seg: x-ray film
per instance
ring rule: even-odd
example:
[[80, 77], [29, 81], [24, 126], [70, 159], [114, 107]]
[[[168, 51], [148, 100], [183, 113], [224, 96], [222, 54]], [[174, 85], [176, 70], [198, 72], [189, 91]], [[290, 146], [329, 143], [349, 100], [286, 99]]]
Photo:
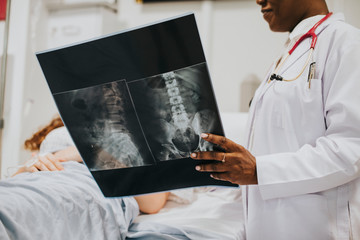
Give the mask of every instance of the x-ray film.
[[188, 14], [152, 24], [116, 33], [96, 39], [38, 53], [37, 57], [62, 119], [83, 159], [105, 196], [110, 197], [135, 195], [184, 188], [211, 185], [235, 186], [229, 183], [212, 179], [209, 174], [195, 171], [196, 162], [189, 157], [192, 152], [203, 151], [220, 151], [218, 147], [199, 138], [201, 133], [224, 134], [213, 90], [194, 15]]

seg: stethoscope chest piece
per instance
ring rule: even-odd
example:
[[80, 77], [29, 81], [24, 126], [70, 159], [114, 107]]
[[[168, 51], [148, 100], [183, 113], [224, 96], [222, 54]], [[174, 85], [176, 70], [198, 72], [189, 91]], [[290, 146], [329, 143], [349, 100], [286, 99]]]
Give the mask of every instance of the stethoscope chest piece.
[[282, 81], [283, 79], [283, 77], [274, 73], [270, 76], [270, 80], [272, 81], [273, 80]]

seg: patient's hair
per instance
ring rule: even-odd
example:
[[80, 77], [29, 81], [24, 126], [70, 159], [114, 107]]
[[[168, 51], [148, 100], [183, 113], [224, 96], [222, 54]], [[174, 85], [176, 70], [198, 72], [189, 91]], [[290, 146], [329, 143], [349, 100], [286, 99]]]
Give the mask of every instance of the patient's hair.
[[33, 151], [38, 151], [40, 147], [40, 145], [45, 138], [48, 133], [54, 129], [64, 126], [64, 125], [60, 117], [58, 116], [57, 116], [47, 125], [40, 129], [40, 130], [33, 134], [33, 136], [25, 141], [24, 146], [26, 150]]

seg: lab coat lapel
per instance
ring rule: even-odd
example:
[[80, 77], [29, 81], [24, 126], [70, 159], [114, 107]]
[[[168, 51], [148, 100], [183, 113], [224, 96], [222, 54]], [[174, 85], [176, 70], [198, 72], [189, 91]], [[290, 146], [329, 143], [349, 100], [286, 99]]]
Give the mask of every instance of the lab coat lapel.
[[275, 69], [276, 63], [273, 63], [270, 69], [266, 75], [266, 76], [263, 82], [259, 87], [259, 97], [258, 95], [257, 100], [259, 100], [263, 97], [266, 92], [274, 83], [274, 81], [269, 82], [270, 77], [273, 73]]
[[268, 89], [270, 84], [268, 82], [270, 75], [274, 70], [274, 68], [275, 64], [272, 64], [272, 65], [269, 69], [266, 75], [266, 77], [260, 85], [256, 91], [251, 103], [251, 106], [249, 110], [249, 116], [247, 124], [247, 131], [248, 131], [246, 135], [247, 137], [246, 147], [249, 148], [250, 146], [250, 134], [253, 124], [255, 113], [257, 109], [257, 104], [258, 106], [259, 101], [263, 95], [266, 90]]
[[252, 102], [252, 106], [253, 104], [255, 109], [256, 107], [256, 106], [258, 102], [263, 96], [265, 93], [269, 88], [272, 84], [272, 82], [268, 83], [268, 79], [269, 80], [272, 73], [274, 70], [275, 64], [274, 62], [266, 75], [265, 79], [263, 81], [258, 88], [257, 92], [254, 97]]
[[[309, 44], [307, 39], [298, 46], [291, 56], [288, 57], [284, 63], [283, 67], [280, 70], [278, 74], [283, 75], [284, 72], [295, 63], [301, 57], [308, 52], [310, 47], [310, 42]], [[273, 64], [266, 76], [265, 82], [266, 82], [263, 86], [259, 86], [261, 87], [259, 97], [258, 99], [262, 98], [263, 96], [269, 88], [273, 85], [275, 80], [268, 83], [268, 81], [270, 77], [274, 72], [276, 63], [273, 63]]]
[[[297, 62], [297, 60], [306, 54], [308, 54], [310, 50], [311, 39], [309, 38], [302, 42], [292, 54], [293, 55], [289, 56], [279, 73], [281, 75]], [[315, 32], [319, 37], [323, 30], [333, 22], [339, 20], [344, 22], [344, 18], [343, 14], [339, 13], [335, 14], [317, 28]], [[268, 89], [272, 86], [273, 82], [269, 83], [267, 83], [262, 86], [259, 87], [261, 87], [258, 99], [261, 99]], [[271, 70], [266, 76], [265, 82], [266, 81], [267, 82], [271, 74], [272, 74], [274, 70], [275, 64], [272, 65]]]

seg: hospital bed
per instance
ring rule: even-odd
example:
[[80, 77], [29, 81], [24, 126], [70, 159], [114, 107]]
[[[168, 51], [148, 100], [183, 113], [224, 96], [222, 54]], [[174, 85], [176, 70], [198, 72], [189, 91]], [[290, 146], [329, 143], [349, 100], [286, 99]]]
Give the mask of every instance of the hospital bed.
[[[176, 190], [172, 192], [166, 205], [159, 213], [150, 215], [140, 214], [136, 202], [132, 197], [120, 198], [104, 198], [98, 187], [85, 166], [75, 162], [68, 162], [64, 164], [65, 171], [55, 172], [24, 173], [11, 178], [0, 181], [0, 239], [60, 239], [191, 239], [235, 239], [240, 240], [244, 239], [244, 228], [243, 213], [240, 188], [231, 187], [205, 187]], [[242, 133], [242, 126], [245, 116], [238, 114], [224, 114], [222, 118], [227, 136], [236, 140]]]
[[[165, 206], [159, 213], [151, 215], [138, 215], [130, 226], [128, 234], [128, 239], [203, 239], [240, 240], [245, 239], [244, 233], [243, 212], [241, 201], [241, 194], [240, 189], [222, 188], [202, 188], [188, 189], [172, 192], [170, 196], [178, 194], [181, 196], [185, 191], [186, 199], [190, 198], [188, 203], [174, 200], [169, 200]], [[179, 198], [177, 195], [175, 198]]]

